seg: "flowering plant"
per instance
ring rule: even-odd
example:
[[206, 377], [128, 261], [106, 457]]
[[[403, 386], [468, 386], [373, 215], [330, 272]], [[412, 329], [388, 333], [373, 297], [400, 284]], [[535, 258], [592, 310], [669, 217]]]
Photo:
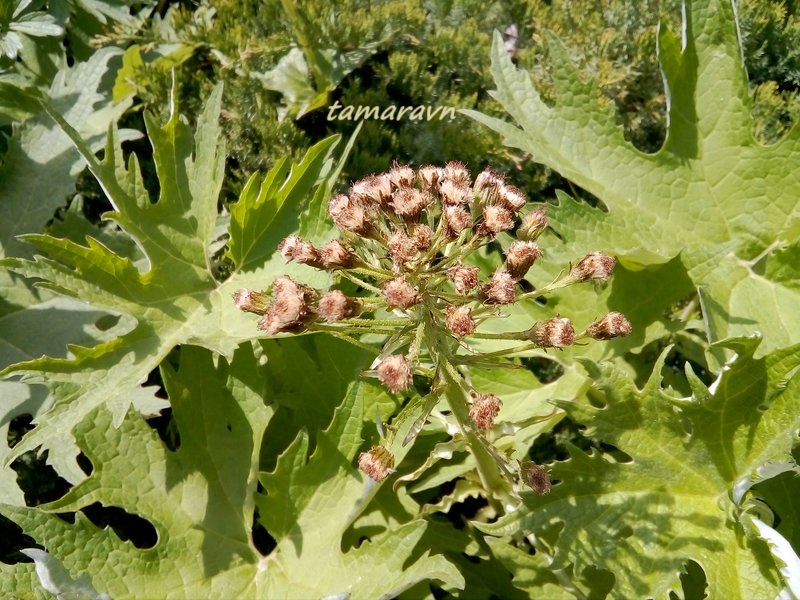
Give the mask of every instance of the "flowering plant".
[[[562, 349], [584, 339], [606, 340], [630, 334], [632, 327], [624, 315], [614, 311], [577, 331], [568, 317], [557, 316], [533, 323], [527, 330], [499, 333], [480, 330], [485, 322], [504, 317], [502, 307], [518, 302], [526, 302], [580, 282], [609, 279], [614, 271], [615, 259], [600, 252], [589, 253], [547, 285], [523, 292], [519, 285], [543, 253], [536, 241], [548, 225], [544, 206], [523, 213], [528, 201], [522, 191], [506, 182], [501, 174], [487, 167], [474, 180], [463, 163], [452, 161], [441, 167], [426, 165], [416, 171], [407, 165], [395, 164], [389, 172], [370, 176], [352, 184], [347, 194], [333, 196], [327, 209], [342, 236], [318, 248], [294, 234], [284, 239], [278, 248], [284, 259], [330, 271], [334, 286], [324, 294], [287, 276], [277, 277], [268, 293], [239, 288], [233, 296], [239, 309], [259, 315], [258, 328], [269, 334], [326, 331], [379, 354], [364, 375], [375, 377], [391, 392], [403, 393], [413, 385], [415, 374], [433, 399], [444, 396], [449, 409], [473, 451], [493, 460], [477, 461], [485, 484], [499, 474], [508, 479], [518, 479], [540, 492], [550, 490], [546, 477], [531, 475], [532, 469], [541, 474], [541, 467], [531, 464], [513, 469], [507, 458], [489, 447], [481, 435], [494, 427], [502, 402], [491, 390], [478, 390], [470, 383], [469, 366], [508, 365], [499, 360], [538, 348]], [[490, 244], [503, 232], [515, 232], [516, 239], [507, 247], [504, 264], [482, 282], [479, 266], [468, 266], [473, 253]], [[384, 479], [393, 471], [394, 459], [385, 446], [376, 446], [359, 457], [359, 467], [377, 482]], [[482, 352], [473, 347], [472, 339], [507, 340], [515, 345], [496, 351]], [[419, 431], [436, 404], [432, 400], [402, 443], [408, 444]], [[380, 334], [382, 342], [380, 350], [361, 339], [367, 334]], [[348, 295], [340, 288], [349, 285], [357, 291]]]

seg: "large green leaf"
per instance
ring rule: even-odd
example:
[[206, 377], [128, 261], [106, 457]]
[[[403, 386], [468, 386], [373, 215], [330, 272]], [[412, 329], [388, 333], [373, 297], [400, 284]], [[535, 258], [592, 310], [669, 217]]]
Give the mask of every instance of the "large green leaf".
[[[743, 67], [734, 6], [730, 0], [686, 0], [684, 41], [666, 30], [661, 31], [659, 47], [668, 100], [668, 129], [664, 146], [655, 154], [644, 154], [626, 141], [609, 102], [598, 102], [597, 84], [581, 80], [564, 47], [551, 38], [550, 55], [554, 88], [553, 104], [546, 103], [535, 89], [528, 74], [515, 68], [498, 33], [493, 43], [492, 68], [497, 88], [494, 94], [516, 125], [469, 110], [465, 113], [504, 135], [507, 144], [524, 150], [599, 198], [605, 210], [563, 197], [551, 214], [552, 225], [568, 243], [553, 250], [553, 255], [563, 263], [574, 258], [574, 253], [598, 248], [617, 254], [629, 268], [661, 264], [679, 256], [691, 280], [673, 280], [680, 296], [699, 289], [711, 340], [760, 331], [764, 337], [762, 352], [796, 343], [800, 324], [800, 293], [765, 269], [765, 262], [782, 260], [776, 253], [781, 244], [796, 241], [800, 229], [800, 177], [793, 167], [800, 158], [800, 127], [795, 127], [780, 143], [765, 147], [754, 141], [746, 74]], [[633, 279], [620, 293], [636, 298], [648, 292]]]
[[[230, 366], [199, 347], [182, 346], [178, 370], [165, 366], [163, 373], [180, 439], [178, 450], [171, 452], [140, 416], [130, 411], [117, 429], [108, 410], [98, 408], [75, 429], [78, 443], [94, 467], [90, 476], [58, 501], [32, 509], [3, 505], [3, 511], [61, 562], [73, 579], [88, 572], [93, 588], [114, 598], [168, 597], [319, 598], [341, 594], [354, 598], [390, 597], [422, 580], [435, 578], [456, 586], [464, 585], [456, 570], [444, 558], [415, 547], [426, 528], [424, 521], [411, 521], [343, 553], [340, 537], [365, 504], [365, 480], [352, 463], [362, 443], [361, 434], [367, 416], [365, 410], [381, 392], [376, 386], [354, 385], [335, 414], [329, 427], [318, 435], [315, 453], [307, 459], [307, 436], [302, 434], [282, 457], [275, 473], [261, 478], [267, 497], [259, 506], [261, 520], [279, 544], [265, 557], [259, 553], [252, 538], [259, 451], [264, 430], [272, 412], [262, 398], [263, 374], [248, 343], [236, 352]], [[73, 525], [55, 514], [79, 510], [95, 503], [119, 508], [150, 521], [159, 536], [153, 548], [140, 548], [120, 539], [110, 528], [99, 529], [78, 511]]]
[[70, 347], [74, 358], [39, 358], [14, 365], [2, 373], [23, 373], [29, 382], [46, 381], [54, 396], [54, 407], [36, 420], [37, 427], [14, 448], [10, 458], [42, 445], [46, 448], [102, 404], [112, 415], [115, 426], [120, 424], [141, 384], [177, 344], [198, 344], [229, 356], [240, 342], [258, 336], [252, 320], [235, 308], [230, 295], [239, 287], [264, 288], [285, 265], [275, 249], [281, 238], [297, 228], [298, 216], [306, 207], [320, 173], [330, 170], [330, 154], [338, 138], [328, 138], [310, 149], [300, 164], [281, 163], [262, 179], [256, 174], [245, 189], [231, 217], [230, 244], [235, 270], [222, 284], [212, 275], [210, 244], [215, 241], [218, 196], [223, 172], [224, 152], [218, 120], [223, 90], [219, 87], [213, 92], [193, 134], [174, 103], [170, 120], [161, 127], [146, 117], [160, 188], [158, 201], [152, 202], [144, 186], [135, 156], [125, 164], [117, 130], [112, 127], [103, 161], [99, 161], [74, 128], [46, 101], [43, 106], [71, 139], [102, 186], [115, 209], [103, 216], [116, 222], [138, 244], [146, 260], [145, 268], [88, 236], [85, 245], [45, 235], [24, 236], [40, 253], [34, 260], [6, 259], [4, 264], [17, 273], [41, 279], [40, 285], [124, 317], [129, 329], [114, 339], [90, 348]]
[[622, 371], [610, 365], [598, 366], [585, 362], [598, 387], [589, 395], [591, 402], [557, 402], [573, 418], [587, 425], [587, 434], [614, 446], [630, 457], [616, 460], [599, 453], [587, 454], [573, 446], [569, 460], [555, 464], [551, 475], [559, 482], [548, 496], [525, 495], [522, 509], [480, 529], [497, 536], [534, 534], [553, 553], [553, 570], [571, 566], [578, 575], [590, 566], [610, 570], [616, 578], [615, 597], [666, 597], [669, 591], [680, 589], [679, 574], [692, 559], [706, 572], [709, 598], [736, 598], [775, 597], [783, 586], [766, 543], [748, 536], [741, 523], [738, 490], [750, 482], [763, 465], [788, 458], [800, 426], [800, 345], [753, 358], [759, 340], [746, 337], [726, 342], [739, 356], [709, 389], [688, 371], [693, 395], [683, 399], [661, 388], [659, 374], [666, 356], [661, 357], [650, 380], [640, 391]]

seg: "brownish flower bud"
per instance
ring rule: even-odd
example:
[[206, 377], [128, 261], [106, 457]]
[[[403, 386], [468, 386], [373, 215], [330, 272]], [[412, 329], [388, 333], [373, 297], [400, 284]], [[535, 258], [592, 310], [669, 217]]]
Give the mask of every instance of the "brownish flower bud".
[[513, 303], [516, 298], [514, 286], [516, 282], [509, 272], [503, 269], [499, 269], [493, 274], [489, 283], [483, 285], [481, 289], [481, 295], [486, 304], [496, 304], [500, 305]]
[[512, 212], [504, 207], [496, 205], [488, 205], [483, 208], [483, 222], [478, 230], [481, 235], [489, 235], [493, 236], [502, 231], [506, 231], [514, 228], [514, 217]]
[[467, 306], [459, 306], [451, 305], [447, 307], [445, 323], [449, 330], [456, 336], [461, 337], [472, 334], [476, 328], [476, 323], [471, 314], [471, 309]]
[[497, 201], [500, 205], [515, 213], [525, 205], [527, 201], [527, 198], [523, 192], [514, 186], [508, 185], [504, 185], [500, 188]]
[[389, 309], [396, 308], [408, 308], [419, 302], [420, 296], [417, 289], [407, 282], [404, 277], [398, 277], [384, 284], [382, 292]]
[[490, 168], [487, 168], [479, 174], [476, 179], [473, 188], [476, 195], [482, 204], [497, 204], [501, 190], [504, 185], [504, 179], [502, 175]]
[[418, 179], [422, 187], [430, 191], [436, 190], [439, 182], [443, 177], [443, 170], [442, 168], [430, 165], [424, 165], [418, 169]]
[[412, 375], [410, 363], [406, 357], [402, 355], [392, 355], [383, 359], [377, 368], [377, 372], [378, 378], [385, 387], [393, 392], [403, 391], [409, 388], [412, 382]]
[[546, 216], [546, 208], [540, 207], [535, 210], [527, 214], [523, 219], [522, 223], [518, 228], [516, 233], [518, 239], [528, 241], [535, 241], [546, 228], [548, 225], [548, 220]]
[[610, 312], [600, 319], [591, 324], [586, 330], [585, 334], [594, 339], [601, 340], [608, 340], [619, 337], [623, 337], [631, 334], [632, 330], [632, 326], [625, 316], [618, 312]]
[[478, 277], [479, 271], [479, 267], [465, 267], [460, 265], [450, 268], [447, 272], [448, 278], [453, 282], [456, 293], [463, 295], [467, 294], [478, 285], [479, 281]]
[[321, 260], [320, 251], [309, 242], [303, 240], [298, 235], [291, 235], [279, 242], [278, 249], [283, 258], [288, 262], [293, 261], [302, 264], [307, 264], [319, 268], [323, 266]]
[[445, 206], [443, 210], [443, 217], [445, 221], [446, 229], [445, 235], [450, 239], [455, 238], [464, 231], [472, 227], [472, 218], [469, 212], [462, 206], [457, 205], [453, 206]]
[[281, 332], [300, 331], [314, 318], [315, 314], [312, 304], [317, 298], [317, 292], [309, 287], [298, 283], [287, 276], [282, 276], [273, 281], [272, 290], [273, 301], [266, 312], [258, 323], [258, 328], [271, 335]]
[[392, 206], [396, 214], [405, 218], [417, 218], [422, 212], [431, 202], [432, 198], [428, 192], [422, 191], [412, 187], [402, 187], [395, 191], [392, 197]]
[[371, 232], [371, 226], [368, 219], [367, 212], [363, 204], [352, 199], [345, 195], [340, 194], [332, 198], [329, 202], [328, 207], [329, 213], [333, 221], [340, 229], [350, 231], [361, 235], [368, 236]]
[[506, 268], [513, 278], [518, 281], [523, 278], [532, 265], [542, 256], [541, 250], [534, 242], [516, 241], [509, 246], [506, 257]]
[[392, 168], [389, 172], [389, 178], [392, 185], [398, 189], [412, 186], [415, 179], [415, 174], [412, 168], [407, 165], [402, 165], [395, 162]]
[[332, 240], [324, 245], [320, 250], [320, 259], [324, 268], [329, 269], [333, 269], [340, 268], [345, 269], [353, 267], [359, 262], [357, 255], [350, 249], [345, 246], [338, 240]]
[[373, 446], [369, 452], [364, 452], [359, 455], [358, 463], [359, 469], [376, 482], [381, 482], [394, 472], [394, 458], [388, 449], [382, 446]]
[[324, 294], [319, 302], [318, 308], [319, 316], [329, 322], [340, 321], [340, 320], [353, 317], [360, 313], [362, 307], [361, 303], [358, 299], [347, 296], [342, 292], [338, 290], [331, 290]]
[[473, 391], [470, 395], [472, 401], [469, 414], [476, 427], [480, 430], [487, 430], [492, 427], [502, 404], [501, 400], [496, 395], [479, 393]]
[[385, 173], [378, 175], [370, 175], [363, 179], [353, 183], [349, 191], [349, 195], [353, 200], [364, 202], [371, 202], [380, 205], [384, 205], [389, 202], [392, 192], [391, 181], [389, 175]]
[[411, 230], [411, 234], [419, 251], [425, 251], [429, 249], [432, 241], [433, 233], [430, 227], [424, 224], [415, 224]]
[[387, 238], [387, 249], [395, 265], [400, 265], [412, 259], [418, 252], [418, 248], [414, 239], [401, 231], [396, 230]]
[[569, 346], [574, 342], [575, 336], [574, 328], [568, 318], [555, 317], [548, 320], [537, 322], [528, 332], [530, 339], [536, 343], [540, 348], [556, 348], [560, 349]]
[[551, 492], [551, 481], [547, 468], [530, 461], [524, 461], [520, 463], [520, 477], [521, 481], [539, 495], [545, 495]]
[[439, 193], [443, 203], [447, 205], [463, 205], [469, 203], [470, 199], [470, 188], [466, 186], [462, 186], [449, 179], [444, 179], [439, 182]]
[[264, 315], [270, 305], [266, 294], [245, 288], [235, 290], [233, 297], [236, 307], [245, 312], [250, 312], [259, 315]]
[[577, 282], [582, 282], [590, 279], [607, 280], [613, 273], [616, 263], [615, 259], [600, 252], [593, 252], [588, 254], [577, 263], [570, 271], [569, 277]]
[[448, 179], [460, 186], [467, 187], [471, 186], [471, 176], [469, 171], [463, 163], [459, 161], [449, 161], [444, 168], [444, 178]]

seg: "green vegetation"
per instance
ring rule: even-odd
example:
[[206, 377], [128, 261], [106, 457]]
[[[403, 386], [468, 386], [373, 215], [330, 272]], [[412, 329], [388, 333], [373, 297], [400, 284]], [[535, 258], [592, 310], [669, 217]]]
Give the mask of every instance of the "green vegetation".
[[[0, 9], [0, 429], [0, 591], [8, 597], [410, 598], [739, 598], [800, 596], [797, 453], [800, 424], [800, 213], [797, 10], [793, 2], [690, 0], [683, 24], [679, 2], [520, 0], [485, 4], [471, 0], [246, 3], [240, 0], [170, 4], [153, 0], [17, 0]], [[342, 240], [377, 251], [370, 275], [313, 269], [278, 244], [293, 233], [319, 247], [340, 235], [329, 215], [328, 200], [371, 173], [389, 171], [394, 160], [417, 167], [457, 160], [476, 174], [491, 165], [530, 199], [511, 226], [487, 226], [488, 216], [476, 199], [455, 245], [436, 238], [424, 270], [413, 253], [398, 261], [381, 235], [346, 227], [333, 205]], [[373, 303], [368, 319], [316, 327], [324, 331], [269, 335], [232, 300], [238, 289], [261, 290], [280, 299], [278, 276], [320, 290], [333, 287], [349, 295], [387, 297], [382, 281], [409, 271], [420, 285], [456, 256], [484, 282], [470, 301], [480, 318], [474, 337], [450, 338], [437, 317], [456, 296], [445, 279], [435, 281], [436, 299], [392, 313]], [[510, 286], [516, 302], [500, 303], [486, 282], [505, 269], [522, 221], [546, 206], [549, 227], [536, 235], [544, 255]], [[545, 345], [534, 328], [566, 316], [583, 327], [606, 314], [626, 314], [634, 331], [605, 343]], [[454, 106], [461, 111], [451, 120], [328, 120], [328, 108], [338, 101], [343, 106]], [[617, 258], [616, 273], [561, 290], [579, 258], [599, 251]], [[458, 389], [485, 392], [503, 403], [485, 428], [458, 403]], [[374, 356], [404, 353], [408, 343], [419, 352], [419, 363], [397, 383]], [[392, 198], [382, 209], [386, 232], [415, 229]], [[402, 329], [403, 318], [427, 315], [431, 338]], [[364, 468], [368, 454], [393, 472]], [[445, 211], [426, 207], [433, 226]]]

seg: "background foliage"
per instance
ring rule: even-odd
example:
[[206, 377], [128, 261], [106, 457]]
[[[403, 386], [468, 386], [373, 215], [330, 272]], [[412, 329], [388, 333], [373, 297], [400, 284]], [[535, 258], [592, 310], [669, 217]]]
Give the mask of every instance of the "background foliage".
[[[2, 466], [0, 470], [1, 590], [12, 597], [87, 596], [323, 597], [347, 591], [354, 597], [686, 597], [750, 597], [798, 591], [796, 494], [798, 303], [797, 127], [798, 25], [795, 3], [758, 0], [691, 2], [689, 22], [707, 29], [680, 53], [680, 2], [444, 1], [248, 2], [16, 1], [0, 10], [0, 246], [0, 334]], [[371, 360], [368, 353], [322, 336], [262, 340], [228, 299], [238, 287], [264, 288], [281, 272], [321, 285], [325, 276], [286, 266], [274, 250], [278, 241], [296, 230], [325, 241], [332, 229], [320, 216], [331, 192], [396, 160], [420, 164], [462, 160], [475, 172], [490, 164], [537, 201], [550, 201], [553, 226], [534, 285], [546, 283], [572, 258], [600, 247], [623, 262], [611, 286], [577, 291], [517, 309], [503, 327], [515, 330], [560, 311], [587, 323], [610, 308], [627, 313], [636, 330], [628, 339], [517, 360], [524, 369], [472, 373], [504, 401], [494, 442], [503, 451], [551, 465], [556, 484], [550, 496], [524, 495], [520, 509], [505, 515], [483, 489], [462, 440], [451, 440], [444, 422], [430, 422], [410, 448], [394, 447], [400, 480], [370, 487], [353, 466], [353, 457], [379, 439], [374, 420], [389, 422], [404, 401], [358, 379]], [[326, 110], [336, 100], [345, 105], [446, 105], [474, 111], [450, 122], [376, 121], [328, 121]], [[501, 264], [501, 254], [492, 250], [474, 258], [487, 271]], [[733, 6], [736, 10], [747, 79], [741, 75]], [[657, 49], [671, 90], [669, 120]]]

